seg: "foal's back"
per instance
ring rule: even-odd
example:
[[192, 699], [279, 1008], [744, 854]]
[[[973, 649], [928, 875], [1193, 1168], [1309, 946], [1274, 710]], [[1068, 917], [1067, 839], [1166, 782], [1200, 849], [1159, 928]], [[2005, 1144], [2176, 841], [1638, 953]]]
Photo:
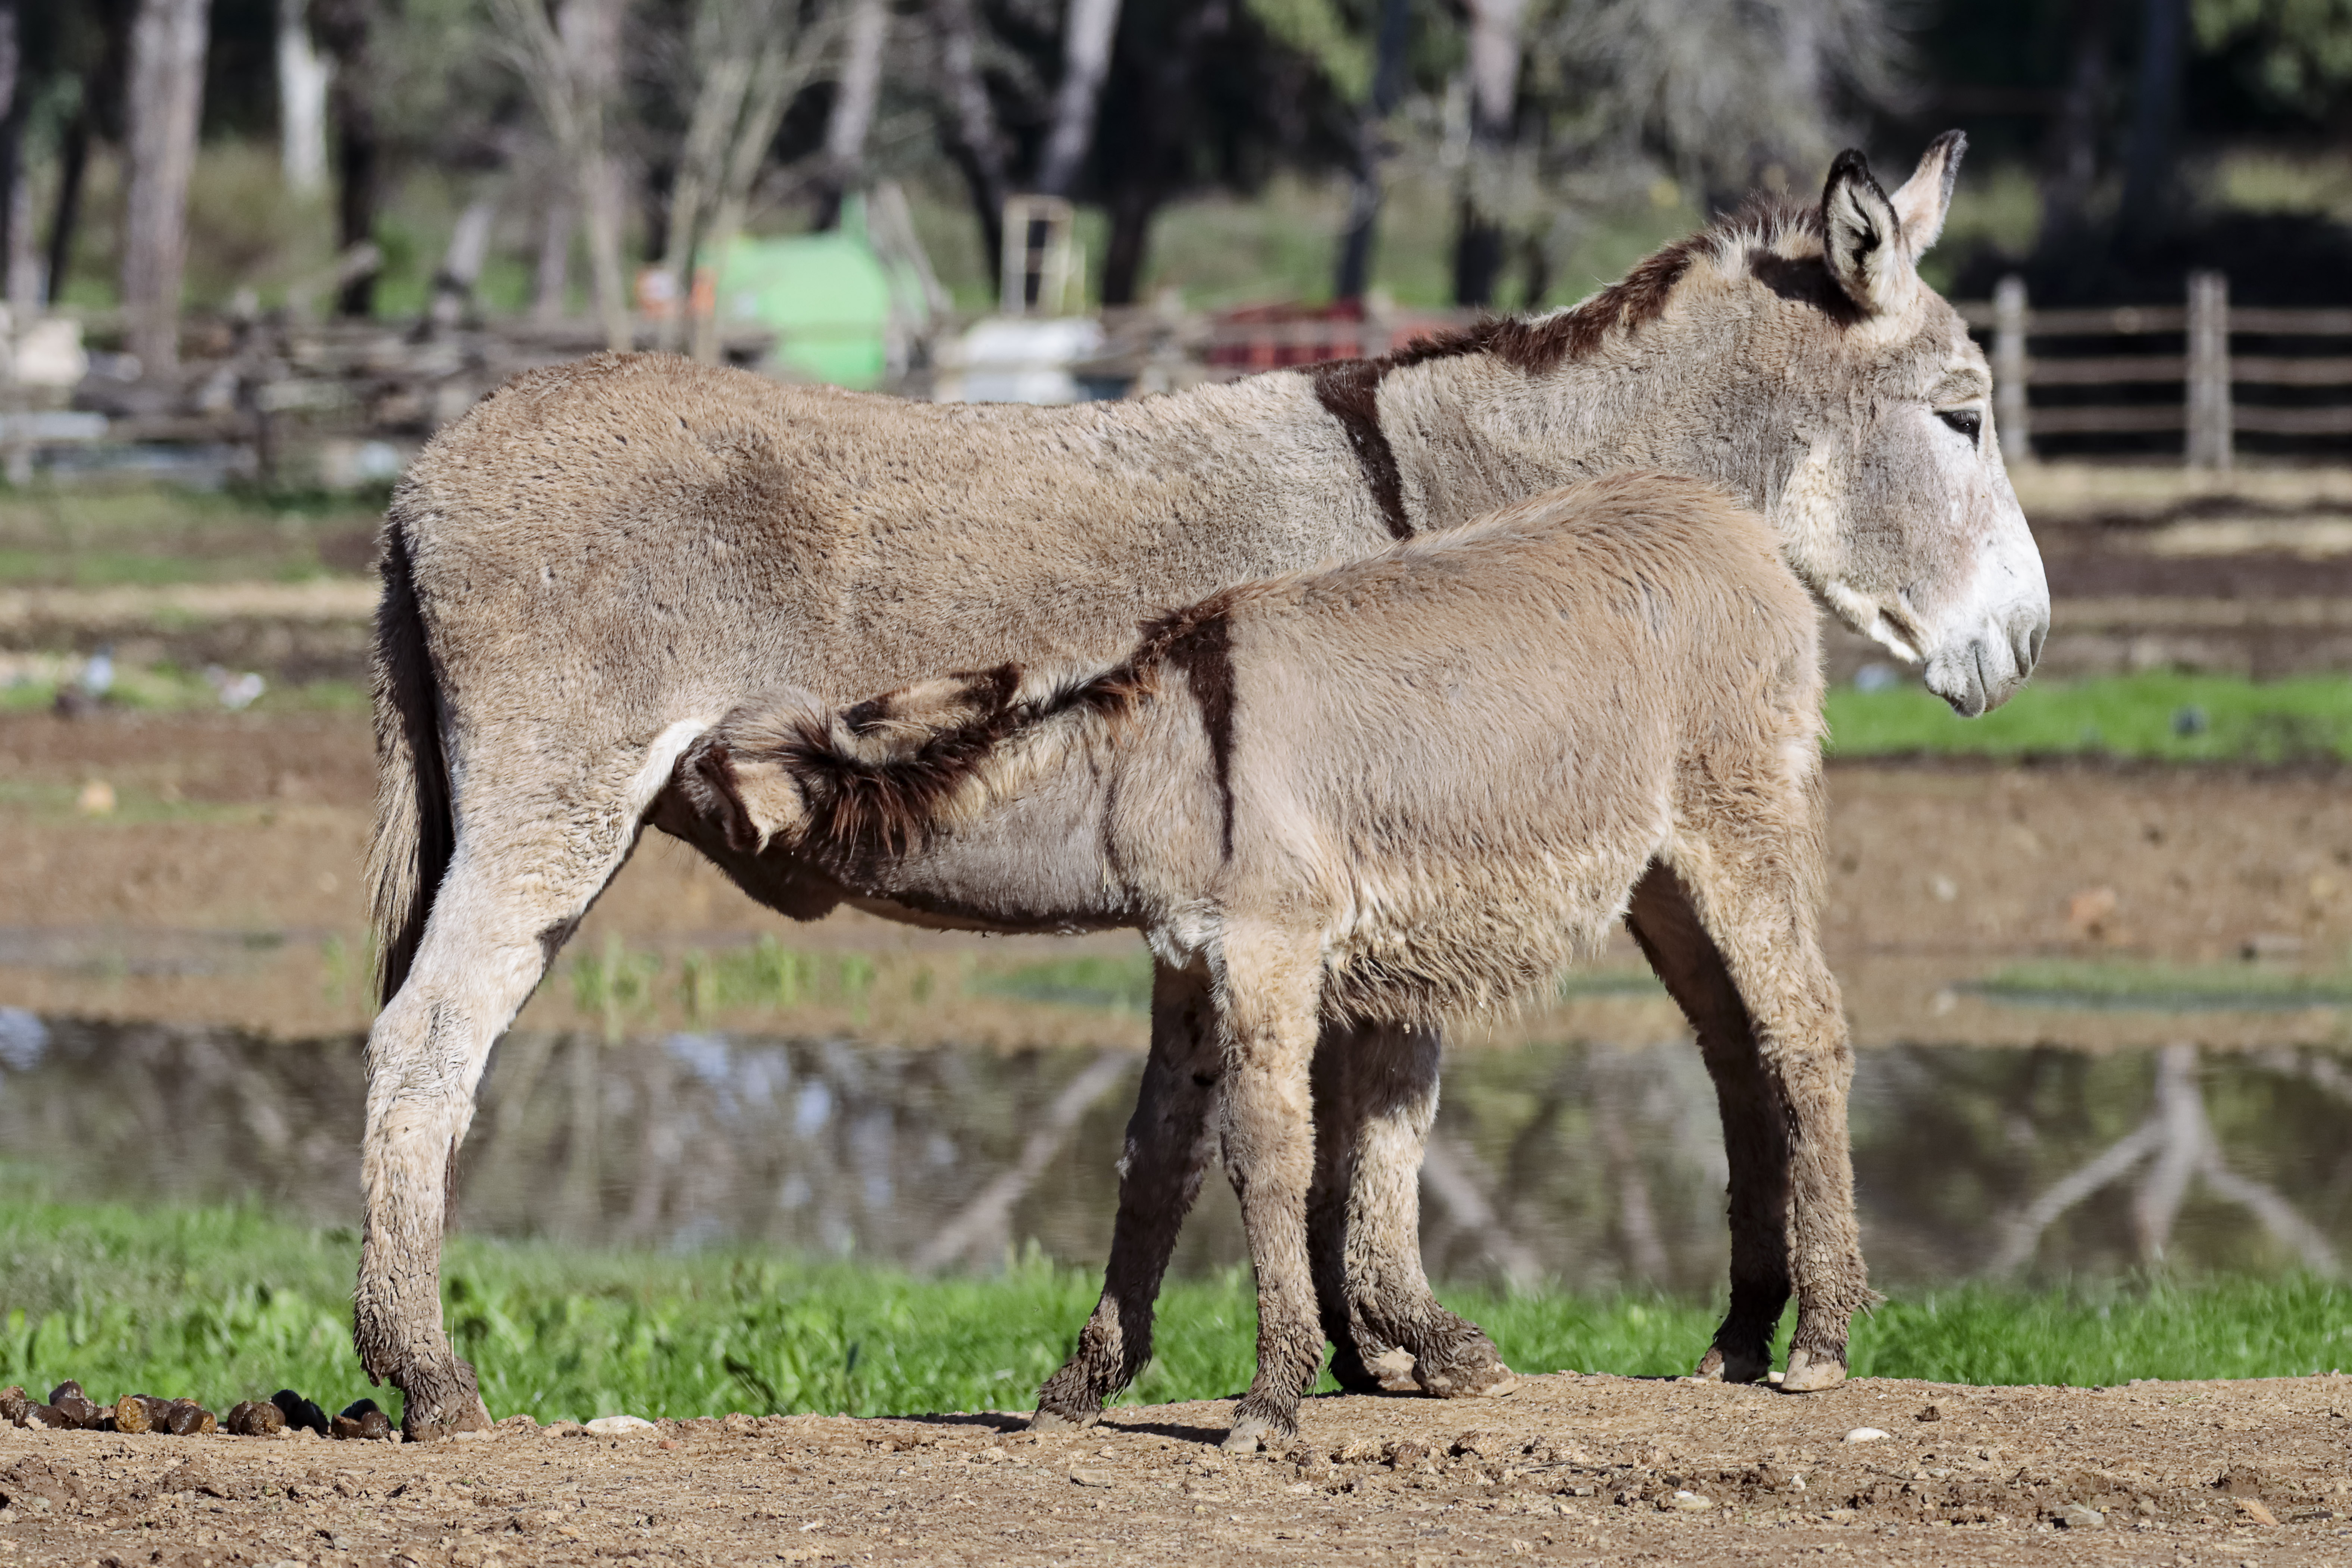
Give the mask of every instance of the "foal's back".
[[1233, 689], [1228, 767], [1234, 853], [1226, 858], [1228, 904], [1307, 900], [1337, 932], [1330, 978], [1344, 1005], [1430, 1016], [1507, 1003], [1597, 946], [1649, 862], [1686, 851], [1687, 780], [1749, 775], [1769, 795], [1809, 795], [1818, 766], [1820, 685], [1816, 616], [1764, 520], [1708, 486], [1661, 474], [1609, 477], [1524, 502], [1470, 525], [1331, 569], [1244, 585], [1225, 601]]

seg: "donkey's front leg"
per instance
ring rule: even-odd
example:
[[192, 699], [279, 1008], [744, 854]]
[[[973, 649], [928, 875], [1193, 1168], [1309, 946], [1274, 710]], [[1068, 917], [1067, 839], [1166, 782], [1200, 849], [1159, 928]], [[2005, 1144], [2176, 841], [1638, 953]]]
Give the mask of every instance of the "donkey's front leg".
[[1150, 1355], [1156, 1297], [1181, 1225], [1197, 1194], [1208, 1159], [1209, 1113], [1218, 1093], [1220, 1065], [1205, 971], [1160, 967], [1155, 970], [1150, 1049], [1138, 1103], [1126, 1132], [1118, 1212], [1103, 1292], [1072, 1356], [1042, 1387], [1032, 1429], [1051, 1430], [1090, 1426], [1108, 1400], [1132, 1381]]
[[1626, 923], [1662, 983], [1690, 1021], [1716, 1090], [1727, 1157], [1731, 1253], [1730, 1307], [1696, 1371], [1701, 1378], [1745, 1384], [1763, 1379], [1770, 1368], [1772, 1342], [1790, 1292], [1788, 1242], [1789, 1180], [1788, 1113], [1774, 1085], [1768, 1080], [1751, 1021], [1719, 951], [1698, 920], [1685, 889], [1670, 868], [1654, 865], [1634, 891]]
[[1226, 931], [1216, 972], [1219, 1036], [1224, 1067], [1218, 1120], [1228, 1173], [1237, 1193], [1257, 1283], [1257, 1369], [1223, 1447], [1231, 1452], [1253, 1452], [1295, 1436], [1299, 1398], [1316, 1375], [1322, 1343], [1307, 1244], [1306, 1213], [1314, 1164], [1310, 1069], [1316, 1041], [1319, 962], [1316, 944], [1294, 932], [1236, 927]]
[[1438, 1304], [1423, 1268], [1418, 1228], [1420, 1165], [1437, 1105], [1441, 1041], [1434, 1028], [1390, 1024], [1325, 1024], [1314, 1063], [1316, 1173], [1308, 1211], [1309, 1239], [1324, 1331], [1335, 1348], [1330, 1369], [1343, 1388], [1360, 1393], [1419, 1391], [1444, 1397], [1507, 1393], [1517, 1381], [1485, 1331]]
[[1751, 1023], [1760, 1086], [1753, 1111], [1785, 1126], [1787, 1268], [1797, 1296], [1798, 1317], [1780, 1389], [1792, 1394], [1832, 1389], [1846, 1378], [1850, 1319], [1879, 1300], [1868, 1287], [1854, 1202], [1846, 1112], [1853, 1063], [1838, 987], [1819, 951], [1809, 900], [1783, 861], [1752, 851], [1753, 832], [1727, 834], [1685, 868], [1689, 892]]

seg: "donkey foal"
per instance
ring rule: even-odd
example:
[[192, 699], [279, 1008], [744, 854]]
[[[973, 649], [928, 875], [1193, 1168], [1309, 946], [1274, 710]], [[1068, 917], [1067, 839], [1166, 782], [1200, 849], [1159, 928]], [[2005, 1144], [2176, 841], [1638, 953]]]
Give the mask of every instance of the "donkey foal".
[[[780, 842], [858, 894], [1003, 927], [1141, 930], [1163, 964], [1206, 974], [1214, 1006], [1219, 1134], [1258, 1277], [1258, 1367], [1225, 1446], [1244, 1450], [1290, 1436], [1324, 1341], [1310, 1276], [1306, 1211], [1314, 1163], [1309, 1070], [1319, 1016], [1430, 1022], [1511, 1005], [1594, 949], [1654, 877], [1677, 879], [1754, 1024], [1757, 1137], [1786, 1141], [1785, 1247], [1801, 1312], [1786, 1386], [1823, 1387], [1842, 1378], [1849, 1316], [1870, 1299], [1853, 1211], [1844, 1103], [1852, 1068], [1837, 991], [1815, 944], [1822, 859], [1815, 613], [1765, 521], [1696, 481], [1634, 473], [1563, 489], [1340, 566], [1246, 583], [1152, 623], [1126, 658], [1099, 670], [998, 668], [926, 680], [834, 712], [793, 689], [740, 707], [680, 758], [679, 788], [745, 852]], [[1041, 1415], [1088, 1420], [1148, 1354], [1150, 1300], [1128, 1342], [1088, 1342], [1042, 1393]], [[1121, 1194], [1182, 1213], [1190, 1191]]]

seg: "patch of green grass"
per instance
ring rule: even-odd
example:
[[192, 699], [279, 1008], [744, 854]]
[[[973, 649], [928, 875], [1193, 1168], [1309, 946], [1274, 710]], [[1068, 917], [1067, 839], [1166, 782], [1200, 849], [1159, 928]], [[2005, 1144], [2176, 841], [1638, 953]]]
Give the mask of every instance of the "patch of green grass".
[[2177, 965], [2045, 960], [2011, 965], [1982, 980], [1967, 983], [1959, 988], [1998, 1000], [2034, 1005], [2069, 1005], [2098, 1008], [2183, 1010], [2267, 1010], [2352, 1005], [2352, 975], [2313, 975], [2267, 969], [2253, 965]]
[[[921, 1280], [890, 1268], [721, 1249], [684, 1255], [492, 1242], [460, 1235], [449, 1238], [444, 1292], [452, 1335], [477, 1366], [493, 1415], [527, 1411], [541, 1420], [622, 1412], [658, 1416], [750, 1412], [905, 1413], [1024, 1408], [1066, 1353], [1097, 1292], [1097, 1275], [1025, 1256], [992, 1277]], [[350, 1231], [303, 1229], [247, 1209], [67, 1205], [29, 1199], [0, 1205], [0, 1277], [8, 1280], [8, 1310], [0, 1323], [0, 1381], [41, 1390], [73, 1376], [101, 1397], [131, 1391], [200, 1397], [217, 1409], [290, 1385], [334, 1408], [368, 1392], [349, 1347], [349, 1291], [358, 1245]], [[1856, 1373], [1975, 1383], [2110, 1384], [2133, 1379], [2300, 1375], [2352, 1362], [2352, 1290], [2336, 1282], [2294, 1278], [2030, 1292], [1972, 1286], [1896, 1300], [1856, 1325], [1852, 1361]], [[1708, 1342], [1714, 1306], [1656, 1297], [1444, 1290], [1447, 1304], [1482, 1322], [1521, 1371], [1578, 1370], [1661, 1376], [1685, 1372]], [[1161, 1301], [1157, 1358], [1126, 1398], [1141, 1403], [1232, 1395], [1248, 1382], [1255, 1324], [1248, 1273], [1239, 1270], [1169, 1285]]]
[[1915, 686], [1869, 693], [1844, 688], [1830, 692], [1826, 705], [1832, 755], [1843, 759], [1911, 754], [2000, 757], [2093, 756], [2171, 762], [2276, 763], [2352, 760], [2352, 679], [2317, 675], [2262, 683], [2227, 677], [2147, 673], [2029, 686], [2001, 709], [1974, 721], [1958, 719], [1940, 700]]
[[313, 490], [280, 491], [242, 486], [214, 493], [165, 485], [126, 484], [0, 489], [0, 586], [87, 588], [244, 581], [294, 581], [364, 572], [373, 558], [374, 534], [386, 496], [383, 493], [336, 495]]
[[967, 984], [971, 991], [1024, 1000], [1139, 1013], [1150, 1010], [1152, 986], [1152, 962], [1149, 952], [1139, 951], [1130, 954], [1087, 956], [1027, 964], [999, 973], [974, 974]]
[[[119, 665], [104, 700], [108, 707], [149, 712], [220, 712], [220, 695], [203, 676], [169, 664], [140, 667]], [[0, 711], [38, 711], [53, 706], [61, 685], [75, 679], [82, 661], [60, 656], [0, 656]], [[244, 711], [366, 713], [372, 700], [368, 691], [353, 681], [322, 680], [288, 685], [269, 685]]]

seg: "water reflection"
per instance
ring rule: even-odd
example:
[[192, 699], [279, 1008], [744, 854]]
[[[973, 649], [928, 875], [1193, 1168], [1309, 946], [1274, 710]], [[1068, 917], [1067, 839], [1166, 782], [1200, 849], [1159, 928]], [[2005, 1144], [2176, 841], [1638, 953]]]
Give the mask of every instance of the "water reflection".
[[[685, 1248], [727, 1240], [897, 1261], [925, 1270], [984, 1267], [1032, 1240], [1054, 1257], [1096, 1264], [1107, 1248], [1119, 1138], [1140, 1065], [1126, 1052], [881, 1048], [851, 1042], [688, 1032], [614, 1044], [593, 1033], [531, 1033], [500, 1046], [464, 1157], [458, 1224], [478, 1231]], [[2184, 1044], [2148, 1053], [1912, 1046], [1861, 1055], [1853, 1111], [1858, 1184], [1874, 1275], [1898, 1284], [1991, 1274], [2111, 1272], [2158, 1261], [2190, 1269], [2333, 1268], [2352, 1245], [2352, 1062], [2322, 1051], [2203, 1052]], [[1425, 1255], [1435, 1276], [1708, 1289], [1724, 1274], [1723, 1158], [1711, 1087], [1686, 1043], [1633, 1047], [1568, 1044], [1456, 1054], [1423, 1179]], [[357, 1219], [360, 1037], [283, 1043], [229, 1030], [50, 1020], [0, 1008], [0, 1158], [59, 1197], [194, 1200], [247, 1197], [328, 1224]], [[1231, 1196], [1213, 1179], [1177, 1262], [1195, 1271], [1245, 1256]]]

